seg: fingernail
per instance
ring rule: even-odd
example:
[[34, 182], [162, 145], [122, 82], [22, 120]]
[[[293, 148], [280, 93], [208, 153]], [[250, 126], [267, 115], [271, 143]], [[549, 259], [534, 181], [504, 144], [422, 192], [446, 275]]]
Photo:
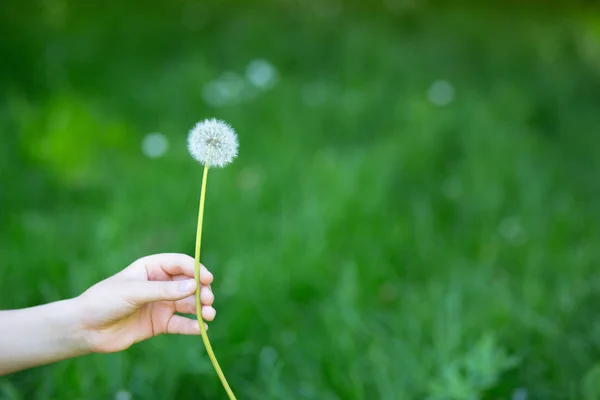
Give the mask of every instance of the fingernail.
[[179, 287], [182, 292], [188, 292], [194, 288], [195, 288], [196, 285], [195, 280], [186, 280], [181, 282], [179, 286]]

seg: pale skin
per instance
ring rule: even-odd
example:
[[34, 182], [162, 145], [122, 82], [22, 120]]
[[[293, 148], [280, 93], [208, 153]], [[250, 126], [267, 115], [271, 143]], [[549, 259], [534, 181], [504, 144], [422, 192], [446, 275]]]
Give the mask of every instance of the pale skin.
[[[183, 254], [158, 254], [141, 258], [116, 274], [94, 285], [77, 297], [25, 309], [0, 311], [0, 376], [30, 368], [92, 353], [111, 353], [125, 350], [136, 343], [163, 334], [200, 335], [198, 321], [175, 313], [196, 315], [195, 295], [196, 285], [194, 278], [194, 258]], [[205, 321], [212, 321], [217, 313], [212, 306], [214, 299], [210, 286], [214, 276], [202, 265], [200, 276], [201, 288], [202, 316]]]

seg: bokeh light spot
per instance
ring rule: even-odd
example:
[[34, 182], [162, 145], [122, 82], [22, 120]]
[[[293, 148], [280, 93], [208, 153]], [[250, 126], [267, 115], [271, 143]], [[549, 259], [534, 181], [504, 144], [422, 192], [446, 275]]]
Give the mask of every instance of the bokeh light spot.
[[150, 158], [157, 158], [161, 157], [165, 154], [168, 149], [168, 139], [161, 133], [156, 132], [154, 133], [150, 133], [143, 138], [142, 145], [142, 150], [143, 154]]

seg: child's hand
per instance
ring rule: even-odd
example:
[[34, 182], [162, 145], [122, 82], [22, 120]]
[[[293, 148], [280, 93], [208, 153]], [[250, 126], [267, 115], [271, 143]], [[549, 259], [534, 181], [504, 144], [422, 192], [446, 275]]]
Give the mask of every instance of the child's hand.
[[[141, 258], [115, 275], [93, 286], [78, 297], [19, 310], [0, 311], [0, 375], [54, 362], [94, 352], [105, 353], [123, 350], [135, 343], [163, 333], [198, 335], [200, 331], [197, 321], [174, 313], [195, 314], [196, 309], [195, 302], [194, 259], [184, 254], [162, 254]], [[210, 286], [214, 276], [201, 266], [201, 298], [203, 320], [212, 321], [216, 313], [212, 306], [214, 299]]]
[[[174, 313], [196, 314], [194, 270], [194, 258], [181, 254], [160, 254], [141, 258], [115, 275], [93, 286], [77, 298], [78, 308], [82, 313], [82, 328], [84, 336], [92, 352], [106, 353], [124, 350], [133, 344], [157, 335], [166, 333], [173, 334], [200, 335], [200, 331], [197, 320], [184, 317]], [[214, 299], [210, 286], [213, 280], [212, 274], [201, 265], [201, 290], [202, 314], [203, 320], [212, 321], [217, 313], [212, 306]]]

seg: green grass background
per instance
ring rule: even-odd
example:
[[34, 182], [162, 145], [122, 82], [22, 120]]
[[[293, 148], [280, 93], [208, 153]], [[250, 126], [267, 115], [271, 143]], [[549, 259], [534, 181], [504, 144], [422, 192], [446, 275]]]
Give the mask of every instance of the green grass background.
[[[159, 1], [90, 3], [65, 0], [2, 2], [0, 86], [0, 308], [20, 308], [74, 296], [142, 256], [162, 252], [193, 252], [201, 169], [185, 151], [186, 132], [199, 120], [215, 116], [229, 121], [240, 135], [240, 157], [229, 167], [209, 173], [202, 261], [214, 272], [217, 316], [209, 331], [216, 354], [239, 399], [417, 399], [440, 400], [509, 399], [600, 399], [600, 236], [598, 192], [600, 188], [600, 15], [595, 9], [573, 4], [564, 9], [543, 7], [433, 7], [417, 2], [388, 1], [384, 4], [279, 1], [270, 3]], [[225, 399], [199, 337], [163, 337], [137, 345], [119, 354], [86, 356], [0, 378], [1, 399]], [[253, 88], [244, 76], [247, 66], [255, 59], [266, 59], [277, 71], [276, 83], [266, 91]], [[227, 78], [241, 85], [241, 95], [222, 105], [212, 105], [202, 96], [209, 83]], [[169, 141], [168, 151], [159, 159], [145, 157], [140, 145], [148, 132], [161, 132]], [[433, 81], [448, 80], [455, 90], [453, 102], [440, 108], [426, 96]]]

